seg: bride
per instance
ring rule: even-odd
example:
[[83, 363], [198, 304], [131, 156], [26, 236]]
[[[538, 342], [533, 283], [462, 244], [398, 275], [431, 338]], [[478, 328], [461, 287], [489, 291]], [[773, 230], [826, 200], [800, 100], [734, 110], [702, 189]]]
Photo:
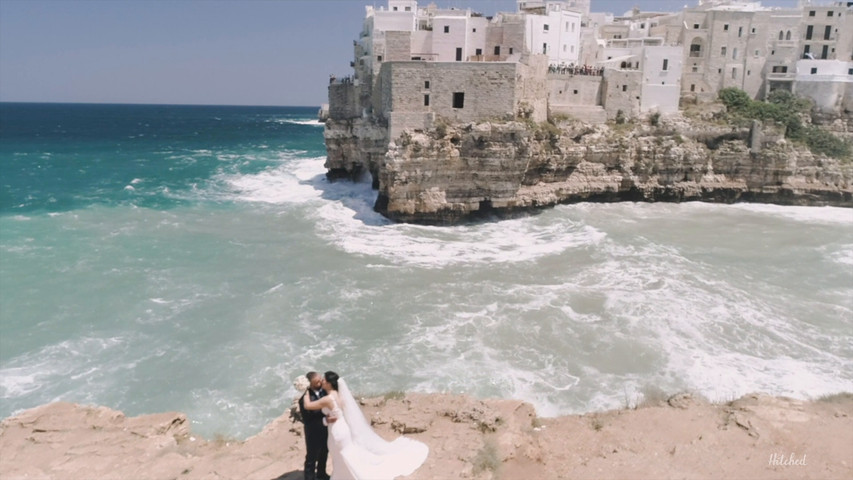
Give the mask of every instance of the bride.
[[399, 437], [390, 443], [375, 433], [368, 423], [344, 381], [334, 372], [329, 371], [324, 374], [323, 387], [329, 394], [312, 402], [307, 394], [304, 398], [304, 407], [309, 410], [322, 410], [327, 415], [337, 416], [337, 420], [329, 424], [328, 447], [333, 464], [332, 480], [390, 480], [396, 477], [409, 475], [422, 465], [428, 454], [428, 446], [420, 442], [404, 437]]

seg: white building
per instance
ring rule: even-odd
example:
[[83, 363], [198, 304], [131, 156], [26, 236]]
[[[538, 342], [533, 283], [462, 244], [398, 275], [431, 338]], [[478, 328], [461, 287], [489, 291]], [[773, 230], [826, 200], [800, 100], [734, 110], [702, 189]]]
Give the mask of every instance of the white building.
[[571, 7], [570, 2], [558, 1], [537, 2], [533, 1], [518, 0], [519, 12], [526, 13], [525, 46], [530, 53], [547, 55], [551, 64], [577, 64], [580, 58], [581, 20], [582, 14]]
[[643, 47], [643, 53], [641, 65], [643, 73], [641, 91], [640, 111], [644, 113], [652, 112], [673, 113], [678, 111], [680, 98], [683, 61], [683, 54], [681, 46], [665, 46], [649, 46]]
[[853, 61], [831, 60], [821, 60], [803, 59], [796, 62], [796, 75], [794, 85], [794, 94], [812, 99], [820, 110], [827, 111], [838, 111], [844, 109], [853, 109]]

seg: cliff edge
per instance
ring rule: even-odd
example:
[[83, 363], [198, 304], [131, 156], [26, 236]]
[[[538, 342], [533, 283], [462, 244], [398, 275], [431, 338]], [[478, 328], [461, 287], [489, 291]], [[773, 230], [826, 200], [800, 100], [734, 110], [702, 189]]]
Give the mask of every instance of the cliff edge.
[[[785, 139], [784, 128], [755, 121], [750, 126], [734, 126], [713, 120], [713, 115], [693, 119], [681, 114], [653, 121], [590, 125], [567, 119], [538, 123], [530, 121], [499, 121], [453, 124], [438, 123], [431, 129], [405, 131], [395, 139], [389, 141], [387, 128], [368, 119], [330, 120], [326, 123], [327, 166], [329, 178], [356, 177], [369, 171], [379, 195], [374, 209], [392, 220], [428, 224], [452, 224], [492, 215], [503, 216], [561, 204], [579, 202], [656, 201], [758, 202], [775, 204], [853, 207], [853, 160], [812, 153], [805, 145]], [[840, 137], [853, 135], [853, 121], [843, 117], [834, 124]]]
[[[840, 394], [810, 402], [753, 394], [725, 404], [710, 404], [682, 393], [638, 408], [552, 418], [538, 418], [530, 404], [509, 400], [481, 400], [445, 394], [395, 394], [362, 400], [363, 409], [379, 434], [388, 439], [404, 433], [428, 444], [431, 452], [425, 464], [407, 479], [658, 479], [662, 478], [845, 479], [853, 477], [853, 394]], [[241, 442], [219, 436], [209, 441], [192, 435], [186, 415], [167, 413], [128, 418], [116, 410], [55, 402], [17, 414], [0, 422], [0, 478], [6, 479], [274, 479], [301, 480], [305, 450], [301, 425], [282, 415], [257, 435]]]

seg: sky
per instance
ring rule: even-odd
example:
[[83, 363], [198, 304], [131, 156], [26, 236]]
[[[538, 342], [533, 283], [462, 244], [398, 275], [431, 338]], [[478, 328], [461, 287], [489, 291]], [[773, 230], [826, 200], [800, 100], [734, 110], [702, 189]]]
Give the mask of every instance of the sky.
[[[361, 30], [365, 5], [387, 6], [383, 0], [0, 0], [0, 102], [49, 102], [317, 106], [326, 102], [329, 74], [341, 77], [351, 74], [352, 44]], [[697, 0], [592, 0], [592, 11], [622, 14], [636, 5], [644, 11], [676, 11]], [[501, 11], [516, 11], [516, 0], [432, 0], [440, 7], [470, 8], [488, 15]], [[794, 6], [797, 0], [764, 0], [763, 5]]]

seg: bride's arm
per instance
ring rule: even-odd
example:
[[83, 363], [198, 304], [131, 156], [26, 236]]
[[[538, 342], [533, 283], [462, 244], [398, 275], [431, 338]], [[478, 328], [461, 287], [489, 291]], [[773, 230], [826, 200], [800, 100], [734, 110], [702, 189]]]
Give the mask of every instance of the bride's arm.
[[324, 407], [331, 408], [330, 397], [328, 396], [323, 397], [315, 401], [311, 400], [309, 396], [307, 390], [303, 395], [303, 405], [306, 410], [320, 410]]

